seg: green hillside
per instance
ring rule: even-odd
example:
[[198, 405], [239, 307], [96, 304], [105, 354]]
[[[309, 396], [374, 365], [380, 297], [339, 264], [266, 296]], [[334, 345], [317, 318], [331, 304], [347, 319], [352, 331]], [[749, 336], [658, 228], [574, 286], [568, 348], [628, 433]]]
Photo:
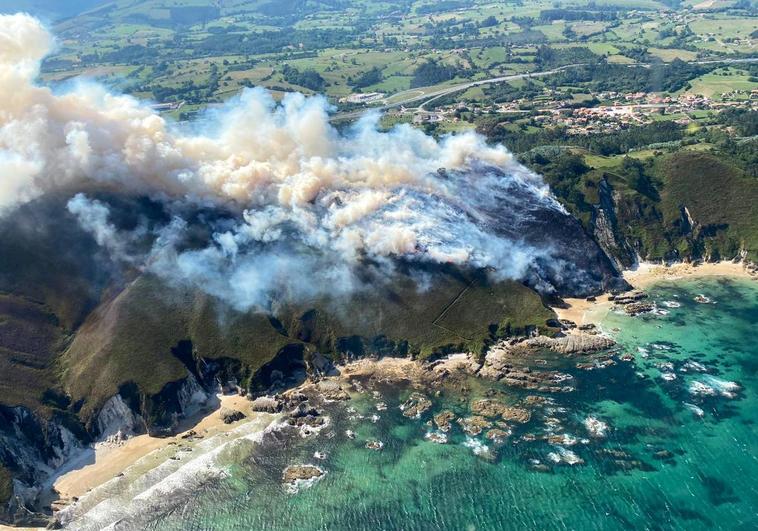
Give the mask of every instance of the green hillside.
[[195, 359], [226, 361], [234, 365], [233, 374], [245, 387], [249, 386], [258, 369], [273, 359], [288, 345], [305, 344], [307, 350], [317, 350], [335, 357], [345, 354], [362, 355], [376, 353], [427, 356], [452, 350], [482, 350], [484, 345], [500, 335], [522, 333], [529, 327], [547, 329], [547, 321], [555, 317], [534, 291], [514, 282], [488, 284], [484, 278], [468, 279], [454, 272], [438, 273], [429, 290], [419, 291], [413, 279], [402, 276], [386, 287], [381, 286], [344, 300], [326, 299], [283, 309], [273, 319], [262, 313], [239, 313], [198, 292], [168, 287], [153, 276], [141, 276], [112, 300], [99, 307], [84, 323], [61, 359], [62, 383], [74, 402], [82, 402], [80, 417], [87, 423], [93, 413], [125, 384], [134, 383], [142, 395], [158, 395], [168, 383], [181, 380], [188, 375], [188, 363], [177, 351], [181, 342], [190, 341]]

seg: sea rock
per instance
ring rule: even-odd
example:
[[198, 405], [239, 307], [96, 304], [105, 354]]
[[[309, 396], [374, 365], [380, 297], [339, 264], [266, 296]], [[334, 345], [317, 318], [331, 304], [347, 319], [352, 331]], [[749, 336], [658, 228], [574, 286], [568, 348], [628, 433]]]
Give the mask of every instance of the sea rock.
[[432, 402], [425, 396], [420, 393], [414, 392], [410, 396], [400, 407], [403, 415], [409, 418], [418, 418], [432, 406]]
[[578, 326], [577, 325], [574, 321], [566, 319], [562, 319], [559, 321], [561, 324], [563, 329], [569, 330], [574, 329]]
[[592, 352], [596, 352], [607, 349], [615, 345], [615, 341], [608, 337], [600, 335], [576, 334], [572, 334], [561, 337], [555, 337], [539, 336], [526, 340], [524, 343], [532, 348], [543, 349], [547, 349], [558, 353], [567, 355]]
[[323, 398], [329, 401], [345, 401], [351, 399], [350, 395], [345, 390], [341, 388], [335, 389], [329, 389], [322, 391]]
[[652, 312], [655, 308], [655, 305], [653, 303], [645, 301], [641, 301], [628, 304], [624, 306], [624, 310], [628, 315], [633, 316], [639, 315], [639, 314]]
[[504, 442], [506, 438], [510, 436], [512, 432], [496, 428], [494, 428], [487, 431], [485, 435], [486, 438], [494, 443], [500, 444]]
[[555, 452], [550, 452], [547, 457], [553, 462], [557, 464], [580, 465], [584, 464], [584, 460], [572, 451], [559, 446], [557, 447]]
[[473, 402], [470, 408], [473, 414], [488, 417], [496, 417], [502, 415], [503, 411], [507, 409], [506, 405], [495, 400], [489, 399], [481, 399]]
[[221, 420], [226, 424], [230, 424], [246, 418], [246, 415], [240, 411], [234, 409], [223, 407], [220, 412]]
[[380, 451], [384, 448], [384, 444], [382, 441], [376, 440], [369, 440], [365, 445], [367, 449], [375, 450], [376, 451]]
[[290, 417], [295, 418], [305, 417], [309, 416], [314, 417], [319, 416], [320, 414], [319, 410], [306, 401], [300, 403], [289, 413]]
[[481, 434], [483, 430], [491, 428], [492, 424], [485, 418], [481, 416], [470, 416], [472, 417], [460, 418], [456, 421], [460, 424], [465, 433], [473, 437]]
[[605, 437], [608, 429], [608, 425], [604, 422], [594, 417], [590, 416], [585, 419], [583, 423], [585, 428], [592, 437], [599, 438]]
[[286, 483], [290, 483], [296, 480], [307, 480], [315, 477], [319, 477], [323, 476], [324, 472], [319, 466], [304, 464], [306, 465], [289, 465], [283, 472], [283, 481]]
[[434, 422], [439, 429], [444, 432], [448, 432], [451, 426], [450, 423], [454, 418], [455, 416], [453, 412], [448, 410], [444, 410], [433, 417]]
[[263, 396], [255, 399], [251, 403], [251, 410], [257, 412], [276, 413], [282, 410], [282, 403], [274, 397], [267, 396]]
[[299, 465], [291, 465], [284, 469], [282, 476], [282, 483], [286, 486], [288, 491], [295, 494], [301, 487], [306, 487], [310, 486], [320, 479], [326, 474], [325, 470], [315, 465], [307, 464], [301, 464]]
[[511, 421], [519, 423], [526, 423], [530, 421], [531, 415], [530, 411], [526, 409], [518, 407], [506, 407], [501, 414], [502, 418], [506, 421]]
[[603, 448], [598, 451], [599, 455], [600, 454], [609, 456], [615, 459], [629, 459], [632, 457], [628, 453], [622, 450], [615, 449], [609, 448]]
[[426, 432], [425, 439], [438, 444], [446, 444], [448, 441], [448, 437], [445, 433], [438, 431], [432, 432]]
[[608, 300], [620, 305], [625, 305], [640, 301], [647, 298], [647, 294], [641, 291], [636, 290], [628, 292], [617, 295], [610, 295]]
[[291, 426], [298, 428], [300, 435], [304, 438], [320, 432], [324, 428], [329, 424], [329, 418], [322, 416], [320, 411], [306, 400], [301, 402], [299, 397], [293, 397], [295, 399], [287, 402], [291, 404], [294, 401], [297, 405], [288, 413], [287, 423]]
[[564, 433], [562, 434], [555, 434], [547, 436], [547, 441], [551, 444], [555, 445], [568, 446], [572, 446], [578, 443], [579, 441], [577, 438], [569, 434]]
[[299, 403], [304, 402], [308, 400], [308, 396], [302, 392], [298, 390], [294, 390], [287, 393], [283, 395], [283, 408], [291, 408], [296, 407]]
[[537, 395], [527, 395], [523, 401], [526, 405], [533, 406], [540, 406], [545, 405], [551, 403], [552, 399], [545, 397]]

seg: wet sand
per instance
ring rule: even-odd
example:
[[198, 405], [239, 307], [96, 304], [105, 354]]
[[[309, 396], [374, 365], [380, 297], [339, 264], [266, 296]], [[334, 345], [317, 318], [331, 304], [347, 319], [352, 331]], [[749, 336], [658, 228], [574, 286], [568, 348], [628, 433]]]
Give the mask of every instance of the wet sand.
[[[85, 464], [61, 475], [55, 479], [53, 486], [60, 496], [57, 506], [64, 505], [75, 497], [80, 497], [90, 490], [105, 483], [145, 456], [152, 452], [166, 447], [181, 440], [191, 430], [205, 437], [230, 430], [240, 425], [240, 423], [224, 424], [219, 411], [224, 407], [241, 411], [250, 419], [257, 414], [250, 409], [251, 402], [247, 398], [236, 395], [218, 395], [220, 406], [209, 412], [202, 412], [183, 422], [177, 435], [164, 438], [152, 437], [146, 434], [132, 437], [121, 443], [97, 443], [94, 452], [94, 463]], [[92, 460], [91, 451], [81, 454], [80, 460], [87, 462]], [[75, 467], [77, 457], [72, 460]]]

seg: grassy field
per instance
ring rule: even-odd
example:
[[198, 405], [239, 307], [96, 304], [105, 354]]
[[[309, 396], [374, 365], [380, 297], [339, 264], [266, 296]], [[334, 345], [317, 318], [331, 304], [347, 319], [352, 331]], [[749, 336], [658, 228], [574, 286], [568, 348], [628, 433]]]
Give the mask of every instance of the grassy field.
[[[322, 91], [334, 101], [355, 92], [381, 91], [390, 95], [409, 89], [415, 68], [431, 59], [460, 68], [458, 78], [465, 80], [540, 69], [533, 52], [542, 44], [558, 49], [581, 46], [616, 63], [634, 62], [639, 58], [628, 51], [645, 48], [651, 60], [694, 60], [701, 55], [747, 53], [756, 50], [749, 39], [757, 20], [739, 12], [706, 13], [692, 9], [665, 12], [661, 3], [650, 0], [627, 0], [602, 3], [572, 0], [559, 8], [598, 15], [598, 6], [611, 5], [617, 9], [615, 20], [585, 20], [543, 19], [543, 14], [557, 8], [553, 3], [541, 0], [524, 4], [498, 4], [483, 0], [470, 0], [464, 10], [456, 4], [448, 7], [422, 1], [376, 3], [358, 0], [343, 5], [305, 4], [282, 13], [261, 2], [225, 2], [209, 9], [208, 3], [191, 0], [145, 0], [138, 2], [119, 0], [107, 11], [86, 12], [54, 26], [63, 43], [45, 69], [44, 80], [54, 82], [78, 73], [94, 77], [121, 89], [158, 101], [182, 99], [195, 106], [219, 102], [248, 85], [261, 85], [278, 92], [285, 89], [312, 92], [310, 88], [285, 82], [281, 72], [283, 64], [318, 73], [324, 80]], [[381, 73], [381, 81], [358, 87], [352, 82], [376, 67]], [[245, 47], [244, 42], [264, 34], [259, 46]], [[215, 63], [221, 81], [214, 85], [210, 73]], [[126, 79], [140, 64], [147, 66], [133, 79]], [[238, 68], [239, 63], [249, 64], [249, 68]], [[268, 45], [275, 38], [280, 45]]]
[[748, 98], [751, 90], [755, 89], [758, 85], [755, 81], [751, 81], [750, 77], [745, 71], [735, 68], [723, 68], [696, 78], [690, 82], [691, 86], [686, 92], [693, 94], [700, 94], [709, 97], [721, 97], [722, 94], [735, 91], [745, 91], [744, 98]]

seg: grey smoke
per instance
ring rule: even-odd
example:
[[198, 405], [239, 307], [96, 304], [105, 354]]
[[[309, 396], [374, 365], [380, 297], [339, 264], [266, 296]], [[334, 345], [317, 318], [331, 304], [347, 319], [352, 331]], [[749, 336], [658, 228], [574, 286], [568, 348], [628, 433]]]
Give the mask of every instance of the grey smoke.
[[[38, 21], [26, 15], [0, 16], [0, 43], [8, 44], [0, 54], [0, 208], [7, 209], [53, 190], [79, 190], [68, 204], [69, 211], [113, 257], [177, 283], [193, 285], [242, 309], [268, 306], [273, 298], [283, 296], [298, 299], [365, 289], [363, 272], [370, 270], [372, 279], [390, 278], [397, 261], [488, 269], [493, 279], [526, 279], [545, 290], [552, 289], [542, 272], [554, 253], [553, 244], [526, 240], [521, 228], [539, 211], [564, 212], [540, 177], [518, 164], [502, 146], [490, 146], [473, 131], [436, 140], [404, 124], [385, 132], [378, 128], [378, 114], [369, 114], [343, 134], [330, 126], [326, 99], [290, 93], [279, 104], [263, 89], [246, 90], [223, 109], [207, 117], [211, 122], [199, 132], [186, 133], [133, 98], [111, 93], [97, 84], [81, 82], [60, 95], [35, 83], [37, 72], [53, 38]], [[150, 252], [136, 252], [133, 242], [146, 235], [121, 231], [110, 221], [107, 204], [82, 194], [98, 188], [162, 200], [176, 215], [174, 221], [155, 231]], [[203, 207], [230, 213], [221, 220], [209, 222], [212, 236], [204, 247], [186, 246], [188, 223], [184, 213]]]

